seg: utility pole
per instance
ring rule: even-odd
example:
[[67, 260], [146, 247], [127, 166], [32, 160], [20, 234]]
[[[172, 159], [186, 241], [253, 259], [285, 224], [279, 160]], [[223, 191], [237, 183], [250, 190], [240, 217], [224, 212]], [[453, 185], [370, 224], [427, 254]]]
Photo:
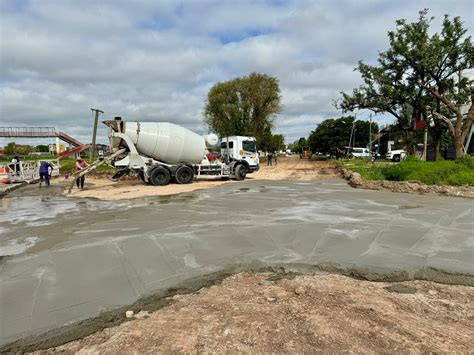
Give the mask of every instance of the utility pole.
[[428, 124], [427, 117], [424, 117], [424, 115], [421, 111], [420, 114], [420, 119], [424, 119], [424, 125], [423, 144], [423, 150], [421, 159], [422, 161], [426, 161], [427, 159], [427, 153], [428, 135]]
[[92, 140], [92, 144], [90, 150], [90, 159], [93, 160], [95, 154], [96, 138], [98, 121], [99, 113], [104, 113], [104, 111], [97, 109], [91, 108], [91, 110], [94, 114], [95, 113], [94, 123]]
[[353, 147], [352, 142], [354, 136], [354, 142], [355, 140], [355, 131], [356, 115], [353, 117], [355, 117], [353, 123], [351, 130], [349, 142], [346, 153], [346, 155], [349, 155], [351, 151], [351, 147]]
[[378, 125], [377, 140], [378, 140], [377, 147], [377, 158], [381, 158], [380, 153], [380, 139], [381, 133], [380, 135], [381, 125]]
[[371, 155], [372, 153], [372, 125], [371, 127], [372, 121], [372, 113], [370, 113], [369, 120], [369, 151]]

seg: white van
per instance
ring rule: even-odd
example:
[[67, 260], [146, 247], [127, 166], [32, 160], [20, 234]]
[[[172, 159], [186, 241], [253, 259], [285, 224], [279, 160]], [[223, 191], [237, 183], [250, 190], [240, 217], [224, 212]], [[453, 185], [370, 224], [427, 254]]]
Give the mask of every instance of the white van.
[[349, 152], [349, 158], [350, 158], [369, 159], [371, 156], [370, 150], [367, 148], [351, 148]]

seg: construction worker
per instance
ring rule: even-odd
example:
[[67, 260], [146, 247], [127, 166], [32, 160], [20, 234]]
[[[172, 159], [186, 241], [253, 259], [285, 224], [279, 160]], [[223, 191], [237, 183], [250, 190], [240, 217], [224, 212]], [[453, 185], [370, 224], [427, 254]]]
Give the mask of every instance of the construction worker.
[[[78, 156], [76, 160], [76, 171], [79, 171], [87, 167], [89, 165], [81, 158], [83, 157]], [[82, 176], [77, 178], [76, 180], [76, 184], [78, 188], [82, 189], [84, 188], [85, 176], [85, 175]]]
[[267, 165], [270, 166], [272, 165], [273, 155], [272, 151], [271, 153], [270, 151], [267, 155]]
[[39, 175], [40, 179], [39, 188], [43, 187], [42, 186], [43, 180], [48, 188], [50, 185], [50, 178], [52, 174], [53, 168], [53, 167], [49, 161], [44, 161], [40, 166], [39, 171]]
[[13, 169], [14, 174], [16, 175], [20, 175], [21, 169], [20, 164], [20, 160], [19, 156], [15, 156], [11, 161], [11, 163], [9, 166], [12, 171]]

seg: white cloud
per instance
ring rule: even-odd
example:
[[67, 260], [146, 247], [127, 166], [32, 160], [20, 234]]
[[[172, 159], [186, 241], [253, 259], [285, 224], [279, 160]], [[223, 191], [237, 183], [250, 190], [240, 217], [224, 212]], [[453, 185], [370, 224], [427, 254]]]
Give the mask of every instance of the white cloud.
[[[378, 52], [387, 46], [386, 32], [394, 27], [394, 20], [405, 16], [414, 21], [420, 8], [429, 7], [438, 20], [446, 13], [464, 16], [467, 26], [472, 12], [472, 1], [409, 1], [391, 2], [370, 0], [322, 1], [226, 1], [210, 0], [191, 2], [140, 0], [136, 1], [114, 0], [95, 1], [51, 0], [5, 1], [0, 4], [0, 126], [53, 126], [86, 142], [90, 141], [91, 121], [90, 107], [102, 108], [106, 113], [104, 117], [122, 116], [126, 119], [162, 120], [171, 121], [201, 132], [208, 130], [202, 122], [201, 113], [207, 93], [213, 83], [257, 71], [276, 76], [280, 81], [284, 110], [276, 120], [276, 130], [290, 141], [306, 135], [323, 119], [341, 114], [332, 105], [341, 90], [350, 90], [361, 82], [359, 76], [353, 69], [359, 59], [374, 61]], [[100, 140], [106, 140], [105, 129], [100, 128]]]

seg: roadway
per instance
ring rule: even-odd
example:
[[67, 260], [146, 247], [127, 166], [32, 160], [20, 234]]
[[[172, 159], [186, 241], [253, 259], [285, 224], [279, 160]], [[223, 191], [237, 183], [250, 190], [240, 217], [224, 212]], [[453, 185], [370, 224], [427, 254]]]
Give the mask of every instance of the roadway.
[[343, 180], [331, 179], [315, 182], [249, 181], [171, 196], [151, 197], [113, 202], [62, 197], [53, 186], [50, 193], [37, 195], [13, 194], [0, 200], [0, 255], [11, 255], [0, 258], [0, 345], [97, 315], [106, 310], [133, 303], [141, 296], [172, 287], [187, 280], [231, 268], [236, 265], [262, 265], [281, 266], [302, 271], [329, 270], [358, 275], [373, 280], [397, 280], [421, 278], [450, 283], [473, 284], [474, 256], [474, 224], [472, 200], [468, 199], [351, 189]]

